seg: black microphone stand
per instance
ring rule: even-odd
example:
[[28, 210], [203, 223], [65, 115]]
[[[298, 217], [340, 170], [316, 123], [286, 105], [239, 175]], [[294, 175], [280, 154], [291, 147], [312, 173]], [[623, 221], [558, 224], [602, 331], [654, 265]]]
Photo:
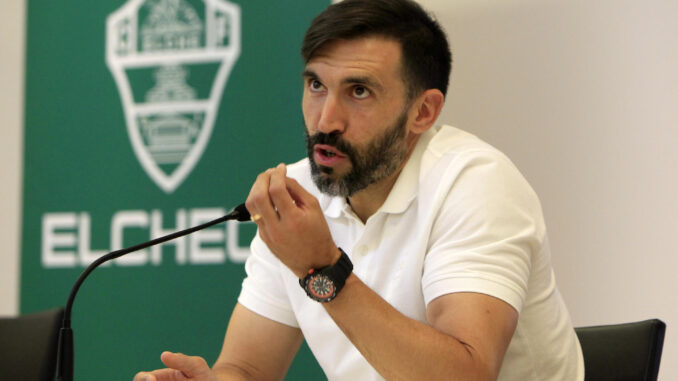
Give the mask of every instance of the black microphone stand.
[[250, 215], [243, 203], [235, 208], [232, 212], [227, 215], [200, 225], [176, 232], [127, 248], [114, 251], [100, 257], [88, 266], [82, 273], [74, 285], [71, 291], [65, 308], [62, 326], [59, 333], [58, 347], [57, 354], [56, 381], [73, 381], [74, 365], [74, 356], [73, 333], [71, 326], [71, 318], [72, 306], [76, 295], [80, 287], [89, 274], [98, 266], [108, 261], [122, 256], [126, 254], [175, 239], [229, 220], [250, 221]]

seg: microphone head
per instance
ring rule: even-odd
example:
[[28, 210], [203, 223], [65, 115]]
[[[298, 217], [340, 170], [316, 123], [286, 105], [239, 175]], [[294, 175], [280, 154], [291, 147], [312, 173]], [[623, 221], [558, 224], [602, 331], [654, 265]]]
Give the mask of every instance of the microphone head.
[[246, 207], [244, 203], [243, 203], [234, 208], [233, 212], [230, 214], [233, 215], [236, 220], [241, 222], [250, 221], [251, 217], [249, 212]]

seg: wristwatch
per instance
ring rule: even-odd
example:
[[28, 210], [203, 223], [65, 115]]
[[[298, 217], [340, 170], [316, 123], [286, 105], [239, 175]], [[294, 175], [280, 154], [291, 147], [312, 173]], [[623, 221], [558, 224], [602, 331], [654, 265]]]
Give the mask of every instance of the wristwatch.
[[352, 271], [353, 265], [348, 256], [340, 247], [341, 256], [335, 264], [318, 269], [311, 269], [305, 277], [299, 280], [301, 286], [310, 298], [321, 303], [325, 303], [334, 299], [343, 287], [346, 280]]

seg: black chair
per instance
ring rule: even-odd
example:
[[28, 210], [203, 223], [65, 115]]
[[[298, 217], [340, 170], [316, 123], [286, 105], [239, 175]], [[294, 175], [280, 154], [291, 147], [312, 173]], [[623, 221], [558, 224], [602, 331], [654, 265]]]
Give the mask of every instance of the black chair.
[[666, 326], [664, 322], [656, 319], [632, 323], [574, 328], [578, 337], [582, 348], [585, 365], [585, 381], [656, 381], [658, 374]]
[[0, 318], [0, 380], [22, 380], [31, 381], [54, 380], [56, 363], [56, 355], [59, 330], [61, 326], [64, 312], [63, 307], [51, 310], [9, 318]]

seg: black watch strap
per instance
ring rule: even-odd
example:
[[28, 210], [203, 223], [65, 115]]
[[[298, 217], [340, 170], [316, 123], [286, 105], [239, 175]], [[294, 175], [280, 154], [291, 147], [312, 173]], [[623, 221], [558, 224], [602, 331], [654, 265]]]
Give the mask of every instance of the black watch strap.
[[[301, 286], [312, 299], [321, 302], [328, 302], [335, 298], [345, 284], [346, 280], [350, 275], [353, 269], [353, 265], [347, 254], [340, 248], [341, 255], [339, 259], [335, 264], [319, 269], [312, 269], [304, 278], [299, 280]], [[317, 289], [319, 285], [321, 290]]]

